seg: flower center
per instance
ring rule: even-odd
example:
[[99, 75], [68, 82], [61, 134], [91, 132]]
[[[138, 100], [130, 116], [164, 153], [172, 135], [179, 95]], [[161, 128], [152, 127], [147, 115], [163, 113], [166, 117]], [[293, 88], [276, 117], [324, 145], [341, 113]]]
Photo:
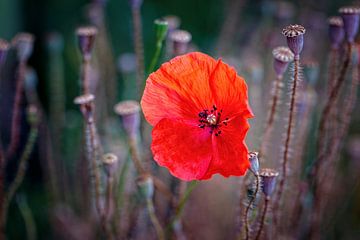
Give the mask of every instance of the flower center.
[[219, 136], [221, 133], [220, 127], [224, 125], [225, 127], [227, 124], [228, 118], [225, 118], [225, 120], [221, 120], [222, 109], [218, 111], [217, 107], [213, 104], [213, 108], [209, 110], [207, 109], [204, 110], [198, 114], [199, 118], [199, 122], [198, 126], [201, 128], [206, 129], [210, 129], [209, 132], [211, 134], [215, 132], [215, 136]]

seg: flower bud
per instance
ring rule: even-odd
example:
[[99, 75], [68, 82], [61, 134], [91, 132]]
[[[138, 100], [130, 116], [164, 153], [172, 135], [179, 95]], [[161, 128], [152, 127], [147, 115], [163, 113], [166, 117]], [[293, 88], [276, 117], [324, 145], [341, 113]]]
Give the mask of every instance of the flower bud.
[[156, 29], [156, 36], [157, 42], [163, 42], [167, 34], [168, 26], [168, 24], [166, 20], [162, 19], [158, 19], [154, 21], [154, 22]]
[[274, 59], [274, 70], [278, 77], [283, 75], [286, 70], [288, 66], [288, 63], [293, 61], [294, 59], [294, 55], [291, 50], [287, 47], [280, 46], [280, 47], [275, 48], [272, 52]]
[[279, 174], [278, 172], [272, 169], [264, 168], [265, 169], [261, 169], [260, 174], [259, 174], [261, 178], [262, 182], [262, 190], [266, 197], [270, 197], [274, 191], [275, 190], [276, 182], [276, 178]]
[[88, 59], [91, 57], [91, 53], [94, 46], [95, 38], [97, 34], [97, 30], [95, 27], [91, 26], [86, 26], [88, 27], [81, 27], [77, 28], [76, 33], [76, 34], [78, 38], [78, 43], [80, 51], [83, 57]]
[[140, 124], [140, 105], [137, 101], [129, 100], [127, 101], [123, 101], [115, 105], [114, 109], [115, 113], [119, 115], [121, 117], [123, 126], [125, 130], [129, 137], [135, 137], [137, 134], [139, 130]]
[[304, 35], [306, 30], [305, 29], [303, 26], [295, 24], [296, 25], [290, 25], [283, 29], [282, 34], [287, 37], [287, 42], [288, 46], [295, 56], [295, 59], [298, 59], [301, 52], [303, 48], [303, 42], [304, 44], [303, 35]]
[[358, 31], [359, 25], [359, 19], [360, 9], [356, 7], [348, 6], [339, 9], [339, 13], [340, 13], [343, 20], [345, 34], [346, 36], [346, 40], [351, 43], [354, 42], [355, 37]]
[[154, 185], [152, 177], [148, 175], [142, 175], [144, 176], [140, 176], [137, 180], [137, 184], [141, 193], [145, 199], [149, 200], [153, 198], [154, 190]]
[[94, 95], [90, 94], [84, 94], [86, 95], [82, 95], [75, 98], [74, 101], [75, 104], [80, 105], [80, 109], [82, 113], [84, 118], [88, 121], [92, 121], [93, 119], [93, 103], [95, 98]]
[[12, 42], [13, 46], [16, 48], [17, 56], [20, 62], [21, 61], [27, 61], [30, 57], [33, 51], [34, 37], [32, 34], [28, 33], [18, 33], [14, 38]]
[[344, 39], [345, 34], [344, 31], [343, 25], [343, 21], [341, 17], [333, 16], [335, 17], [331, 17], [328, 19], [329, 25], [329, 35], [331, 46], [334, 49], [338, 49]]
[[249, 168], [254, 175], [258, 175], [259, 173], [259, 167], [258, 152], [249, 152], [249, 158], [250, 164], [250, 168]]
[[102, 158], [102, 162], [106, 173], [108, 176], [112, 176], [113, 175], [117, 165], [118, 159], [118, 158], [115, 154], [111, 153], [106, 153], [108, 154], [104, 154]]
[[174, 56], [181, 55], [185, 54], [188, 50], [188, 47], [190, 42], [192, 38], [191, 34], [187, 31], [181, 30], [176, 30], [171, 33], [170, 34], [170, 40], [172, 41], [173, 45], [173, 54]]
[[8, 42], [2, 39], [0, 39], [0, 66], [4, 63], [7, 55], [7, 53], [10, 47]]

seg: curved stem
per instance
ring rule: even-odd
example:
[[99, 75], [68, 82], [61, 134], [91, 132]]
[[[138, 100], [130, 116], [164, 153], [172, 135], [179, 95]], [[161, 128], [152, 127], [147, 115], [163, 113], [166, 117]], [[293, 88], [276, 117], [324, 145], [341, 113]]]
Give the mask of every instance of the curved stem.
[[287, 175], [287, 164], [288, 162], [290, 145], [292, 134], [294, 122], [295, 109], [296, 99], [296, 94], [297, 86], [299, 79], [299, 57], [295, 57], [294, 64], [294, 76], [291, 93], [290, 102], [289, 114], [287, 126], [286, 136], [284, 145], [284, 149], [282, 161], [282, 171], [281, 178], [279, 184], [279, 190], [278, 188], [274, 209], [274, 216], [275, 227], [276, 225], [277, 219], [277, 215], [278, 207], [280, 203], [285, 183]]
[[151, 198], [147, 198], [146, 201], [146, 203], [148, 211], [150, 218], [151, 221], [155, 229], [159, 240], [164, 240], [165, 238], [164, 230], [163, 229], [155, 213], [155, 211], [153, 201]]
[[38, 126], [32, 126], [31, 128], [25, 148], [21, 156], [17, 172], [14, 180], [11, 184], [7, 193], [4, 200], [4, 205], [2, 215], [2, 220], [4, 224], [6, 224], [8, 208], [10, 203], [16, 192], [22, 183], [25, 176], [28, 160], [31, 154], [35, 144], [38, 134]]
[[136, 170], [140, 176], [145, 174], [147, 173], [141, 161], [139, 151], [137, 144], [136, 137], [130, 136], [129, 135], [128, 142], [130, 149], [131, 158], [134, 164]]
[[20, 139], [20, 133], [21, 125], [20, 127], [21, 119], [21, 105], [23, 97], [23, 89], [26, 67], [26, 62], [20, 60], [19, 64], [16, 85], [16, 89], [12, 115], [11, 130], [10, 144], [9, 144], [7, 152], [7, 157], [8, 159], [14, 154], [17, 149]]
[[256, 198], [260, 185], [260, 177], [257, 173], [257, 175], [255, 175], [256, 179], [256, 185], [255, 192], [253, 197], [249, 202], [247, 208], [246, 208], [244, 216], [246, 240], [250, 239], [249, 238], [249, 227], [248, 216], [250, 209], [254, 202], [255, 202]]
[[265, 221], [267, 210], [269, 203], [270, 199], [271, 198], [267, 197], [265, 199], [265, 204], [261, 219], [260, 223], [260, 227], [259, 228], [256, 236], [255, 239], [256, 240], [260, 239], [261, 234], [263, 227], [265, 223]]

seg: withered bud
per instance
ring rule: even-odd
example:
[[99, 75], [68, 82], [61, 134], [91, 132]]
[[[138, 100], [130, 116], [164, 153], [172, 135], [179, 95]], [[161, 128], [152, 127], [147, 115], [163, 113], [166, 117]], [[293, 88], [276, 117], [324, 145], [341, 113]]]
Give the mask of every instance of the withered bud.
[[261, 169], [260, 174], [259, 174], [261, 178], [262, 182], [262, 190], [266, 197], [270, 197], [274, 191], [275, 189], [276, 183], [276, 179], [279, 174], [278, 172], [272, 169], [264, 168], [265, 169]]
[[112, 176], [116, 168], [117, 162], [118, 162], [118, 158], [115, 154], [111, 153], [107, 153], [102, 156], [102, 162], [107, 175], [110, 176]]
[[32, 34], [28, 33], [18, 33], [13, 39], [12, 41], [12, 45], [15, 47], [19, 61], [27, 61], [30, 57], [33, 51], [34, 40], [34, 36]]
[[173, 54], [174, 56], [181, 55], [185, 54], [188, 50], [188, 47], [190, 42], [192, 38], [192, 36], [188, 31], [182, 30], [174, 30], [174, 31], [170, 33], [170, 40], [172, 41], [173, 47]]
[[339, 12], [343, 20], [345, 34], [346, 36], [346, 40], [351, 43], [353, 43], [359, 27], [359, 19], [360, 9], [357, 7], [350, 6], [346, 6], [339, 9]]
[[115, 105], [114, 109], [115, 113], [119, 115], [121, 118], [124, 130], [125, 130], [129, 137], [135, 137], [137, 134], [139, 130], [140, 124], [140, 104], [136, 101], [130, 100], [126, 100], [128, 101], [122, 101]]
[[149, 200], [153, 198], [154, 190], [154, 185], [152, 177], [148, 175], [141, 175], [137, 180], [137, 184], [141, 193], [145, 199]]
[[10, 47], [9, 43], [3, 39], [0, 39], [0, 68], [3, 63], [4, 63], [6, 59], [7, 53]]
[[33, 104], [32, 104], [28, 106], [27, 111], [27, 120], [30, 125], [35, 126], [38, 124], [40, 119], [39, 118], [39, 112], [37, 106]]
[[303, 26], [296, 24], [294, 25], [290, 25], [288, 26], [282, 30], [282, 34], [287, 37], [287, 42], [288, 46], [295, 56], [293, 57], [296, 59], [298, 59], [301, 52], [303, 48], [304, 41], [303, 36], [304, 35], [306, 30], [305, 29]]
[[95, 98], [94, 95], [90, 94], [85, 94], [80, 96], [79, 96], [74, 99], [74, 103], [78, 105], [80, 105], [80, 109], [83, 115], [83, 116], [88, 122], [93, 121], [93, 103]]
[[272, 52], [274, 59], [274, 70], [278, 77], [282, 76], [286, 70], [290, 61], [291, 63], [294, 59], [294, 55], [290, 49], [288, 47], [280, 46], [281, 47], [276, 47]]
[[171, 32], [179, 28], [181, 23], [181, 22], [180, 18], [174, 15], [169, 15], [162, 18], [168, 23], [168, 27], [170, 33]]
[[259, 173], [259, 167], [258, 152], [249, 152], [250, 170], [253, 174], [257, 176]]
[[338, 49], [344, 39], [345, 33], [344, 34], [343, 22], [342, 18], [337, 16], [333, 16], [328, 19], [329, 27], [329, 35], [331, 46], [334, 49]]
[[84, 27], [80, 27], [76, 29], [76, 34], [78, 38], [78, 42], [80, 51], [82, 55], [85, 59], [89, 59], [91, 57], [91, 53], [94, 46], [95, 38], [97, 34], [97, 28], [92, 26], [86, 26]]

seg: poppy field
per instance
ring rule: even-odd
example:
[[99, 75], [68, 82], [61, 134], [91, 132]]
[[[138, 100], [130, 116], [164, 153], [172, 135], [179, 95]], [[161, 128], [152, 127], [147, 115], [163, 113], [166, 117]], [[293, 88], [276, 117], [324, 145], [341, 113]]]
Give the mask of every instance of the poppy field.
[[221, 240], [226, 239], [250, 240], [271, 239], [350, 239], [360, 239], [360, 122], [358, 90], [360, 81], [360, 3], [356, 1], [316, 1], [176, 0], [172, 1], [158, 0], [38, 0], [4, 0], [0, 6], [0, 239], [118, 240], [127, 239]]

